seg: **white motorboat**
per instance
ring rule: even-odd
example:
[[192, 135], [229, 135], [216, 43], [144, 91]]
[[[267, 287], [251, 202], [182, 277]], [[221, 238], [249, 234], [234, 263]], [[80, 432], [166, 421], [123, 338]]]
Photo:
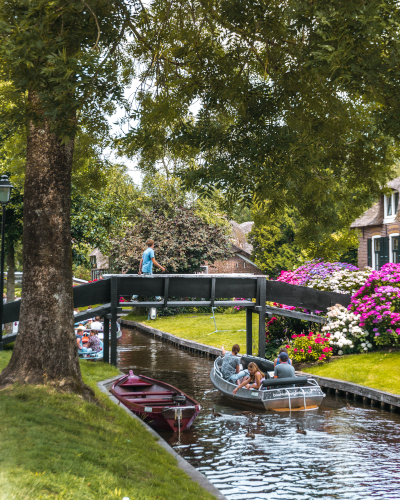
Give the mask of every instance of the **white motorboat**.
[[222, 362], [222, 357], [217, 358], [211, 371], [210, 376], [213, 385], [226, 397], [232, 401], [261, 409], [283, 411], [306, 410], [318, 408], [325, 395], [316, 381], [309, 377], [304, 377], [298, 376], [289, 378], [273, 379], [274, 362], [253, 356], [247, 355], [241, 357], [241, 363], [244, 369], [247, 367], [250, 362], [255, 362], [261, 370], [265, 373], [266, 377], [261, 390], [250, 390], [243, 388], [239, 389], [235, 395], [233, 391], [237, 386], [223, 378], [220, 369]]

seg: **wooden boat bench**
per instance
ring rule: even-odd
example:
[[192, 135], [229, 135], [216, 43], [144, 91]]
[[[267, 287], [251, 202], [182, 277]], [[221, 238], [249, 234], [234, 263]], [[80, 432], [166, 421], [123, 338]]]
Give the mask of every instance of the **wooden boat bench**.
[[122, 392], [119, 394], [125, 397], [135, 396], [139, 397], [146, 396], [161, 396], [163, 395], [168, 396], [175, 395], [178, 393], [171, 391], [154, 391], [150, 392], [144, 391], [140, 391], [136, 392]]

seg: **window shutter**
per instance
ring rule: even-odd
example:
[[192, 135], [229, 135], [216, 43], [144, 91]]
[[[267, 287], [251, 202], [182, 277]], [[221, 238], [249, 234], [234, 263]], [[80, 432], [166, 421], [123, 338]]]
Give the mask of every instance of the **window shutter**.
[[367, 240], [367, 265], [370, 267], [372, 267], [372, 239], [370, 238], [368, 239]]
[[380, 268], [385, 264], [389, 262], [389, 237], [384, 237], [382, 238], [381, 239], [381, 250], [379, 258], [379, 268]]

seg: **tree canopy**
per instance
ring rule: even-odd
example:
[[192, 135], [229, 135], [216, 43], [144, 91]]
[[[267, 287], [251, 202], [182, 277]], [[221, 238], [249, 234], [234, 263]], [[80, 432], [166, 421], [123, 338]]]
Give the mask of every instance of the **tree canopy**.
[[182, 1], [168, 3], [156, 1], [147, 3], [136, 26], [135, 42], [130, 49], [131, 56], [142, 62], [141, 85], [131, 118], [137, 119], [135, 127], [119, 142], [121, 148], [133, 157], [138, 157], [147, 170], [156, 169], [165, 156], [174, 160], [175, 172], [191, 187], [204, 194], [217, 187], [232, 199], [243, 198], [246, 203], [267, 201], [270, 212], [276, 212], [283, 207], [297, 210], [304, 223], [301, 245], [323, 247], [330, 234], [340, 232], [369, 205], [391, 175], [393, 162], [397, 156], [399, 97], [399, 6], [394, 0], [342, 1], [329, 2], [300, 0], [295, 2], [240, 0]]

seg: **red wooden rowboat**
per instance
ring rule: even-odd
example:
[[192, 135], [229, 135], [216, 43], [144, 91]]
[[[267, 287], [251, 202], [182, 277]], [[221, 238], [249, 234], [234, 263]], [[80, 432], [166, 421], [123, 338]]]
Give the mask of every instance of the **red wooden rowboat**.
[[157, 430], [171, 430], [175, 432], [180, 432], [190, 427], [199, 413], [201, 408], [198, 402], [181, 391], [174, 387], [168, 384], [142, 375], [136, 376], [131, 369], [128, 375], [123, 376], [114, 383], [111, 389], [111, 393], [123, 404], [152, 427]]

